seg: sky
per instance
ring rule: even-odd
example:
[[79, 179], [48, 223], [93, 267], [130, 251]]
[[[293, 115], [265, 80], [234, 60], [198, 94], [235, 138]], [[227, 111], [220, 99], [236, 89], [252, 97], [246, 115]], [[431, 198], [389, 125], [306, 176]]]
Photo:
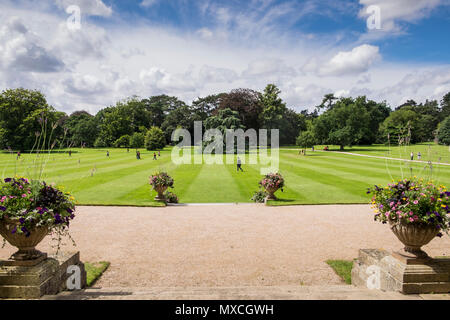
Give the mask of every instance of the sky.
[[162, 94], [174, 95], [188, 103], [198, 98], [238, 88], [248, 88], [261, 91], [271, 82], [279, 87], [287, 106], [298, 111], [312, 109], [321, 102], [324, 94], [333, 93], [339, 97], [364, 95], [376, 101], [385, 101], [393, 108], [412, 98], [419, 103], [428, 100], [440, 100], [450, 89], [450, 0], [178, 0], [0, 0], [0, 90], [19, 87], [39, 90], [45, 94], [49, 103], [59, 110], [69, 114], [77, 110], [85, 110], [94, 114], [103, 108], [132, 96], [146, 97]]

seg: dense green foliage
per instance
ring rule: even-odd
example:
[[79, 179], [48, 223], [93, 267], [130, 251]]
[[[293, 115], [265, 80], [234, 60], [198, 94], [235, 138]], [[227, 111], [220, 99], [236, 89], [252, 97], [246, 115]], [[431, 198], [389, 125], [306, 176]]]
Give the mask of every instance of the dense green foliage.
[[62, 137], [63, 132], [60, 127], [58, 129], [57, 124], [62, 122], [64, 114], [60, 112], [56, 112], [52, 107], [48, 105], [45, 98], [40, 92], [21, 89], [7, 90], [0, 94], [0, 147], [5, 148], [9, 147], [13, 149], [22, 150], [31, 150], [36, 144], [38, 138], [38, 134], [44, 135], [48, 142], [51, 135]]
[[[343, 147], [355, 145], [369, 145], [375, 143], [387, 143], [396, 144], [400, 142], [416, 143], [436, 140], [441, 137], [440, 143], [449, 143], [444, 137], [444, 126], [438, 138], [438, 128], [450, 114], [450, 93], [445, 95], [439, 105], [438, 101], [428, 101], [420, 104], [410, 100], [393, 110], [383, 102], [379, 103], [368, 99], [364, 96], [353, 98], [337, 98], [332, 94], [327, 94], [320, 105], [311, 112], [305, 110], [297, 112], [287, 107], [281, 96], [281, 92], [275, 84], [270, 84], [261, 92], [249, 89], [235, 89], [228, 93], [221, 93], [198, 98], [189, 105], [177, 98], [165, 95], [154, 96], [142, 99], [134, 96], [102, 109], [94, 116], [83, 110], [74, 112], [69, 116], [54, 109], [40, 92], [28, 90], [22, 88], [6, 90], [0, 94], [0, 148], [27, 151], [32, 149], [39, 137], [63, 147], [71, 148], [86, 147], [143, 147], [148, 130], [153, 126], [162, 129], [167, 144], [176, 144], [170, 140], [175, 129], [182, 128], [189, 131], [193, 142], [195, 121], [203, 121], [203, 130], [216, 128], [222, 131], [234, 128], [253, 129], [280, 129], [280, 145], [290, 145], [297, 144], [303, 147], [310, 147], [316, 144], [336, 144]], [[234, 112], [232, 120], [227, 119], [230, 111]]]
[[166, 142], [165, 138], [164, 133], [160, 128], [156, 127], [152, 127], [147, 133], [145, 139], [145, 146], [148, 151], [162, 149], [166, 146]]
[[438, 137], [439, 143], [447, 145], [450, 145], [450, 116], [448, 116], [440, 125], [438, 131]]
[[423, 104], [418, 104], [411, 100], [392, 111], [385, 103], [378, 103], [364, 97], [338, 99], [331, 95], [326, 95], [321, 105], [317, 107], [314, 114], [301, 114], [307, 116], [307, 129], [300, 129], [300, 134], [297, 140], [297, 145], [304, 147], [310, 147], [315, 144], [332, 144], [339, 145], [342, 151], [345, 146], [362, 145], [370, 145], [376, 143], [404, 144], [426, 142], [435, 140], [439, 123], [443, 120], [443, 116], [449, 108], [446, 104], [449, 99], [448, 94], [443, 100], [440, 108], [437, 101], [427, 101]]

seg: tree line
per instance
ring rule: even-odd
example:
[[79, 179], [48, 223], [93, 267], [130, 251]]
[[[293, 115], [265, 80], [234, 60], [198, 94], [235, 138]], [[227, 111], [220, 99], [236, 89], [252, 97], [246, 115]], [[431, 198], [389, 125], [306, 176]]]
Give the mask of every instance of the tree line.
[[172, 142], [171, 137], [173, 131], [178, 128], [186, 129], [193, 135], [195, 121], [202, 121], [205, 130], [215, 128], [220, 130], [231, 129], [280, 129], [280, 145], [298, 145], [304, 147], [327, 144], [340, 145], [342, 149], [346, 146], [359, 145], [369, 145], [375, 143], [399, 143], [399, 137], [408, 136], [411, 143], [423, 142], [437, 140], [441, 143], [450, 144], [450, 92], [444, 96], [440, 103], [434, 100], [419, 104], [411, 100], [393, 110], [384, 102], [380, 103], [368, 99], [364, 96], [353, 98], [337, 98], [332, 94], [326, 95], [320, 105], [315, 107], [312, 113], [306, 110], [299, 112], [287, 107], [285, 102], [280, 98], [281, 91], [274, 84], [268, 84], [263, 92], [247, 89], [240, 89], [199, 98], [189, 104], [173, 96], [161, 95], [144, 98], [134, 96], [102, 109], [94, 115], [82, 110], [69, 115], [56, 109], [47, 103], [45, 96], [39, 91], [20, 88], [4, 90], [0, 95], [0, 149], [31, 151], [38, 140], [55, 141], [63, 148], [88, 147], [110, 147], [159, 149]]

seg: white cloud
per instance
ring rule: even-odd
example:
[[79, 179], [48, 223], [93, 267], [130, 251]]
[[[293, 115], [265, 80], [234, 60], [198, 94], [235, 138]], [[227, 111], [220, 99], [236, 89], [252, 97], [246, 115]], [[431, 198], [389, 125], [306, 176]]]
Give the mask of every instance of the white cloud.
[[319, 74], [323, 76], [334, 75], [334, 76], [351, 75], [362, 73], [368, 71], [370, 66], [376, 61], [380, 59], [379, 47], [365, 44], [354, 48], [350, 51], [342, 51], [338, 53], [325, 64], [319, 67]]
[[[202, 4], [206, 14], [214, 15], [221, 24], [192, 31], [170, 29], [142, 23], [127, 24], [118, 22], [116, 26], [95, 25], [91, 20], [83, 20], [82, 29], [74, 32], [67, 29], [65, 23], [67, 18], [65, 14], [8, 6], [0, 2], [0, 20], [7, 21], [0, 29], [0, 90], [13, 87], [23, 87], [42, 90], [51, 105], [69, 113], [78, 109], [85, 109], [93, 113], [118, 101], [133, 95], [146, 97], [157, 94], [174, 95], [189, 103], [198, 97], [242, 87], [262, 91], [268, 83], [275, 83], [282, 91], [282, 96], [290, 107], [313, 109], [327, 93], [366, 94], [369, 98], [380, 101], [386, 100], [394, 106], [405, 96], [420, 101], [435, 97], [440, 99], [445, 91], [450, 91], [449, 65], [426, 65], [418, 66], [382, 61], [377, 47], [368, 45], [352, 46], [353, 51], [336, 46], [336, 40], [324, 42], [322, 37], [294, 36], [280, 33], [272, 19], [286, 19], [293, 23], [297, 20], [289, 13], [295, 6], [280, 7], [270, 12], [254, 10], [246, 20], [245, 14], [227, 9], [221, 10], [209, 1], [204, 0]], [[264, 0], [254, 0], [254, 5], [265, 5]], [[21, 17], [17, 19], [8, 20], [11, 16]]]
[[28, 30], [19, 17], [11, 17], [7, 23], [0, 29], [0, 66], [8, 72], [18, 71], [33, 72], [56, 72], [62, 70], [65, 64], [42, 45], [43, 39]]
[[157, 0], [143, 0], [140, 4], [141, 8], [142, 7], [148, 8], [153, 6], [159, 1]]
[[108, 91], [107, 85], [95, 76], [88, 74], [82, 75], [84, 74], [74, 74], [65, 80], [63, 82], [66, 91], [76, 95], [91, 95], [104, 93]]
[[241, 74], [245, 77], [253, 77], [268, 76], [291, 77], [296, 76], [296, 72], [294, 68], [287, 66], [283, 60], [275, 58], [266, 58], [264, 59], [260, 59], [249, 62], [248, 68]]
[[197, 33], [202, 39], [209, 40], [213, 39], [214, 34], [210, 29], [206, 28], [202, 28], [198, 30], [197, 29]]
[[350, 94], [350, 90], [339, 90], [334, 93], [334, 96], [338, 98], [344, 97], [348, 97]]

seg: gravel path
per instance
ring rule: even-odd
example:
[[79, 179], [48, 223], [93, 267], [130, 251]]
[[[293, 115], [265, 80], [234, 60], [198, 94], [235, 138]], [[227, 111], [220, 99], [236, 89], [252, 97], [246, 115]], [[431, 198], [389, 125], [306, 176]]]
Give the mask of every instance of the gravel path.
[[[389, 250], [400, 248], [400, 243], [391, 232], [388, 226], [373, 221], [373, 214], [367, 205], [356, 205], [268, 207], [260, 205], [238, 205], [210, 206], [193, 206], [157, 208], [79, 207], [70, 232], [77, 243], [77, 249], [70, 245], [64, 246], [64, 250], [80, 250], [82, 261], [111, 261], [111, 266], [96, 286], [106, 287], [209, 287], [250, 286], [321, 285], [342, 284], [341, 280], [324, 261], [328, 259], [352, 259], [357, 257], [359, 248], [383, 248]], [[425, 249], [432, 256], [450, 256], [450, 237], [433, 240]], [[0, 251], [0, 259], [8, 257], [15, 249], [8, 245]], [[50, 253], [54, 251], [49, 245], [50, 236], [38, 248]]]

